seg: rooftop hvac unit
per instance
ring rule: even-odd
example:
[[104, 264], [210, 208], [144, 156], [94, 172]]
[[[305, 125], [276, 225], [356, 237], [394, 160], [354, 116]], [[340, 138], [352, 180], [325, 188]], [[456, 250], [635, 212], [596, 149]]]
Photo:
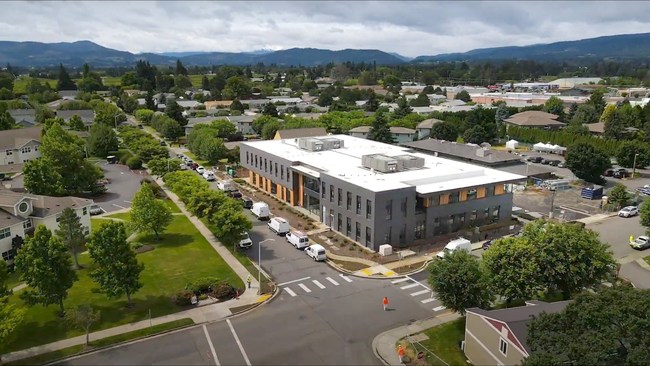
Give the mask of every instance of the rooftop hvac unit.
[[331, 137], [326, 137], [328, 138], [319, 138], [320, 141], [323, 142], [323, 150], [327, 150], [343, 148], [344, 146], [344, 141], [340, 139]]
[[375, 154], [371, 155], [362, 155], [362, 166], [368, 169], [373, 169], [380, 172], [385, 173], [397, 172], [401, 170], [401, 162], [391, 157], [379, 154]]
[[425, 162], [423, 158], [412, 155], [407, 154], [403, 155], [394, 156], [394, 158], [402, 162], [402, 165], [404, 170], [411, 169], [420, 168], [424, 167]]
[[298, 142], [299, 142], [299, 147], [302, 149], [310, 151], [315, 151], [315, 152], [324, 150], [323, 149], [323, 142], [317, 139], [313, 138], [300, 138]]

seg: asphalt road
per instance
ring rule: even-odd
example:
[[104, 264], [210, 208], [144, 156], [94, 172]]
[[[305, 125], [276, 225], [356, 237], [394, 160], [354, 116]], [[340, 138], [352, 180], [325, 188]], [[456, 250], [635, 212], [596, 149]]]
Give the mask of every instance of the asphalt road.
[[127, 166], [119, 164], [107, 164], [103, 162], [98, 164], [104, 172], [105, 176], [110, 182], [107, 186], [108, 190], [105, 194], [93, 198], [94, 202], [107, 212], [110, 212], [130, 207], [132, 198], [140, 187], [140, 182], [147, 176], [145, 171], [132, 171]]

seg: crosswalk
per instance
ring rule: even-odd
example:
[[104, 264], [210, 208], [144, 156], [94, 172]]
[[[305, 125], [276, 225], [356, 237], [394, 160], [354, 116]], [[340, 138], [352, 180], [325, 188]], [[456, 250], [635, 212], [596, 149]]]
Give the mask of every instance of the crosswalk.
[[307, 277], [292, 281], [291, 281], [277, 285], [282, 288], [286, 293], [292, 297], [297, 297], [300, 293], [305, 294], [309, 294], [317, 290], [325, 290], [329, 287], [334, 287], [342, 285], [339, 281], [346, 283], [350, 283], [354, 281], [348, 276], [339, 273], [339, 277], [331, 278], [333, 277], [326, 277], [320, 281], [316, 279], [311, 279], [311, 277]]
[[[422, 304], [427, 304], [433, 302], [437, 300], [433, 295], [434, 295], [432, 291], [429, 287], [424, 284], [419, 282], [412, 278], [407, 276], [391, 281], [392, 284], [398, 286], [400, 290], [408, 292], [411, 297], [418, 298]], [[433, 308], [432, 307], [432, 311], [437, 312], [447, 309], [443, 306], [437, 306]]]

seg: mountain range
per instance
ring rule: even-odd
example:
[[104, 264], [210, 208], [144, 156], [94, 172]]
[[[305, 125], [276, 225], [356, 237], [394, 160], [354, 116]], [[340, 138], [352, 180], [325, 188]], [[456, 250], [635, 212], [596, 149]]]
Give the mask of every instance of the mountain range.
[[529, 59], [541, 61], [563, 61], [581, 59], [640, 59], [647, 60], [650, 53], [650, 33], [607, 36], [587, 39], [526, 46], [515, 46], [477, 49], [462, 53], [452, 53], [429, 56], [419, 56], [413, 59], [396, 54], [373, 49], [348, 49], [336, 51], [312, 48], [293, 48], [279, 51], [263, 50], [236, 53], [228, 52], [213, 52], [197, 51], [193, 52], [135, 53], [107, 48], [89, 41], [80, 41], [68, 43], [49, 43], [0, 41], [0, 64], [27, 67], [57, 66], [60, 62], [67, 66], [80, 66], [85, 63], [98, 67], [130, 66], [139, 60], [146, 60], [155, 65], [174, 65], [178, 58], [187, 66], [230, 65], [251, 65], [259, 63], [287, 66], [315, 66], [330, 63], [351, 62], [358, 63], [363, 62], [381, 65], [395, 65], [409, 63], [425, 63], [451, 61], [467, 61], [521, 59]]

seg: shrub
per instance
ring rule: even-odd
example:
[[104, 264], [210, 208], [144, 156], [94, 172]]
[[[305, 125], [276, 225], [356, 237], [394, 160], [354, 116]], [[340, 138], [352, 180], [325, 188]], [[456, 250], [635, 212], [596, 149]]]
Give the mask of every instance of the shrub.
[[126, 162], [126, 164], [130, 169], [135, 170], [142, 169], [142, 160], [139, 159], [139, 158], [131, 156]]
[[118, 150], [118, 151], [116, 156], [119, 158], [119, 162], [122, 164], [126, 164], [128, 159], [134, 156], [133, 155], [129, 150], [123, 149]]
[[146, 178], [141, 181], [141, 184], [148, 184], [152, 190], [156, 198], [161, 199], [167, 199], [167, 197], [163, 189], [159, 186], [157, 182], [156, 182], [150, 178]]
[[225, 300], [231, 299], [231, 298], [235, 297], [236, 293], [235, 289], [229, 284], [225, 282], [219, 282], [213, 288], [212, 292], [212, 296], [220, 300], [220, 301]]
[[143, 244], [139, 242], [135, 242], [131, 244], [133, 245], [132, 246], [133, 250], [135, 250], [140, 249], [143, 245]]
[[200, 294], [198, 298], [200, 300], [206, 300], [208, 297], [208, 295], [206, 294]]
[[194, 293], [190, 291], [185, 290], [178, 292], [174, 297], [174, 303], [179, 306], [186, 306], [191, 305], [191, 300], [194, 295]]
[[233, 178], [233, 181], [239, 184], [243, 184], [247, 182], [243, 179], [239, 178], [235, 178], [234, 180]]
[[200, 278], [192, 282], [190, 282], [185, 286], [185, 290], [189, 291], [193, 293], [208, 293], [211, 289], [215, 288], [219, 281], [217, 278], [211, 277], [203, 277], [205, 278]]

